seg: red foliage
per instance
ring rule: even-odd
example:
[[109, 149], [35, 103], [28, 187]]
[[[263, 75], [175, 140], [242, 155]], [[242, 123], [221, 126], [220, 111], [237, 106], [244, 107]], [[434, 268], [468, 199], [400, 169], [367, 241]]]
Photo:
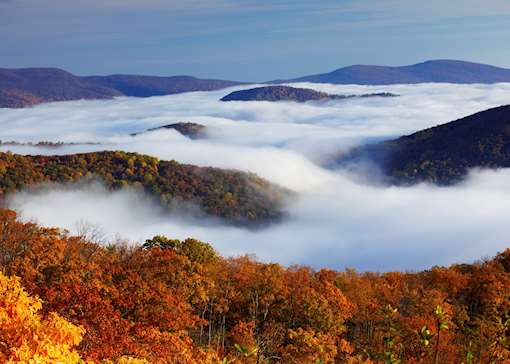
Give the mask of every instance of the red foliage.
[[0, 209], [0, 267], [7, 276], [18, 276], [29, 294], [39, 296], [44, 302], [42, 316], [55, 313], [86, 331], [78, 349], [82, 357], [93, 360], [115, 360], [128, 356], [146, 359], [156, 363], [214, 363], [234, 361], [241, 363], [398, 363], [461, 363], [510, 362], [510, 288], [509, 249], [487, 262], [433, 269], [418, 273], [358, 273], [352, 270], [340, 272], [262, 263], [248, 257], [223, 259], [207, 244], [191, 239], [182, 241], [156, 237], [140, 247], [112, 246], [106, 248], [60, 231], [18, 221], [14, 212]]

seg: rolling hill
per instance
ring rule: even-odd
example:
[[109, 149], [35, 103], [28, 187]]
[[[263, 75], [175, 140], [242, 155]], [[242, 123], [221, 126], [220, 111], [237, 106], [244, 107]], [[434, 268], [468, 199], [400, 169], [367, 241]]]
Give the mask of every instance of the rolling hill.
[[190, 204], [198, 206], [202, 212], [208, 215], [221, 218], [233, 223], [248, 226], [257, 226], [277, 220], [283, 216], [282, 208], [285, 198], [290, 196], [290, 191], [274, 185], [256, 175], [237, 171], [180, 164], [174, 161], [162, 161], [142, 154], [119, 152], [101, 152], [55, 156], [25, 156], [8, 153], [0, 153], [0, 197], [27, 188], [34, 188], [41, 184], [48, 183], [66, 184], [94, 178], [99, 179], [110, 189], [114, 190], [130, 186], [152, 197], [164, 207], [170, 210], [178, 206], [184, 208]]
[[501, 82], [510, 82], [510, 69], [501, 68], [483, 64], [454, 60], [433, 60], [411, 65], [398, 67], [394, 67], [370, 65], [354, 65], [338, 69], [328, 73], [319, 74], [301, 77], [295, 79], [277, 82], [281, 83], [296, 82], [328, 83], [337, 84], [382, 85], [399, 84], [409, 84], [435, 82], [442, 83], [457, 83], [461, 84], [478, 83], [489, 84]]
[[25, 69], [0, 69], [0, 107], [11, 108], [17, 108], [29, 106], [45, 102], [87, 99], [108, 99], [118, 96], [125, 96], [144, 97], [173, 94], [194, 91], [210, 91], [241, 84], [237, 82], [217, 80], [200, 79], [189, 76], [181, 76], [165, 77], [120, 75], [80, 77], [63, 70], [54, 68], [29, 68]]
[[342, 158], [342, 163], [365, 159], [370, 159], [376, 162], [393, 183], [402, 184], [409, 184], [427, 181], [441, 185], [450, 185], [463, 179], [470, 168], [510, 168], [510, 104], [480, 112], [449, 123], [424, 130], [393, 140], [358, 148]]
[[[109, 99], [116, 96], [149, 97], [195, 91], [207, 91], [216, 90], [246, 83], [240, 82], [210, 79], [201, 79], [189, 76], [174, 76], [166, 77], [135, 75], [117, 75], [81, 77], [57, 68], [38, 68], [10, 69], [0, 68], [0, 107], [15, 108], [30, 106], [44, 102], [86, 99]], [[301, 77], [289, 80], [282, 80], [267, 82], [269, 84], [305, 82], [342, 84], [378, 85], [408, 84], [432, 82], [465, 84], [470, 83], [480, 83], [489, 84], [501, 82], [510, 82], [510, 69], [501, 68], [483, 64], [453, 60], [433, 60], [413, 65], [398, 67], [363, 65], [354, 65], [338, 69], [332, 72]], [[289, 97], [298, 101], [302, 98], [298, 95], [293, 96], [283, 91], [279, 97]], [[304, 98], [317, 99], [326, 97], [323, 95], [303, 95]]]
[[305, 88], [298, 88], [287, 86], [266, 86], [262, 87], [235, 91], [221, 98], [220, 101], [271, 101], [269, 102], [284, 101], [301, 102], [325, 100], [338, 100], [354, 98], [379, 97], [393, 97], [399, 95], [383, 92], [384, 93], [379, 93], [356, 95], [336, 95]]
[[0, 69], [0, 107], [22, 107], [29, 106], [48, 101], [59, 101], [83, 99], [106, 99], [123, 95], [119, 91], [89, 82], [63, 70], [47, 68], [32, 68], [28, 69]]
[[235, 91], [221, 98], [220, 101], [228, 102], [229, 101], [286, 101], [303, 102], [315, 100], [322, 100], [335, 98], [336, 95], [331, 95], [326, 93], [304, 88], [297, 88], [286, 86], [265, 86], [249, 89]]

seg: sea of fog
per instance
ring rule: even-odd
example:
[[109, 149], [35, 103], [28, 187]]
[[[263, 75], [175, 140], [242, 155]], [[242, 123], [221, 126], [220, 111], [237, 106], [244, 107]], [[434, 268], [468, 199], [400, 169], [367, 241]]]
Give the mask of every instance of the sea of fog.
[[[510, 170], [490, 171], [474, 170], [465, 182], [454, 187], [442, 188], [424, 184], [408, 187], [390, 187], [378, 184], [376, 174], [365, 173], [361, 175], [345, 170], [331, 170], [325, 167], [333, 156], [338, 155], [359, 144], [391, 138], [443, 123], [483, 110], [508, 103], [510, 84], [479, 85], [423, 84], [416, 85], [370, 86], [300, 84], [292, 86], [307, 87], [336, 94], [354, 94], [392, 92], [401, 97], [339, 100], [315, 103], [219, 102], [220, 97], [241, 87], [211, 92], [199, 92], [141, 99], [125, 98], [103, 101], [83, 101], [52, 103], [24, 109], [0, 109], [1, 140], [24, 142], [53, 141], [96, 144], [78, 144], [55, 149], [26, 146], [4, 146], [0, 149], [25, 154], [61, 154], [102, 150], [121, 150], [138, 152], [192, 164], [250, 171], [297, 192], [297, 198], [287, 206], [289, 217], [285, 221], [257, 231], [224, 225], [214, 220], [197, 220], [175, 213], [169, 214], [129, 189], [111, 193], [98, 184], [18, 193], [9, 198], [9, 206], [19, 211], [22, 217], [45, 225], [62, 227], [76, 233], [85, 225], [95, 226], [104, 241], [122, 238], [138, 243], [159, 233], [175, 238], [193, 237], [209, 242], [224, 255], [252, 254], [265, 261], [335, 268], [353, 267], [362, 270], [413, 270], [488, 257], [508, 247], [507, 217], [510, 213]], [[190, 140], [171, 129], [132, 136], [128, 134], [175, 122], [194, 122], [206, 125], [209, 135], [207, 140]]]

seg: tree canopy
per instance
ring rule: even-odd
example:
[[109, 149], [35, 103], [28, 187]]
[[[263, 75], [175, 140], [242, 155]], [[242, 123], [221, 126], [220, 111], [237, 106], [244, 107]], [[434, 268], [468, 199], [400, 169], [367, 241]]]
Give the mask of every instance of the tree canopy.
[[302, 266], [285, 267], [271, 263], [263, 263], [249, 257], [222, 258], [209, 244], [192, 239], [183, 241], [157, 236], [136, 247], [119, 243], [104, 247], [56, 229], [19, 221], [13, 211], [0, 209], [0, 270], [0, 354], [3, 361], [18, 362], [39, 356], [43, 362], [64, 356], [69, 363], [81, 361], [130, 363], [140, 359], [155, 363], [467, 363], [508, 363], [510, 359], [510, 249], [485, 262], [431, 268], [422, 272], [359, 273], [353, 270], [337, 271], [323, 269], [318, 271]]

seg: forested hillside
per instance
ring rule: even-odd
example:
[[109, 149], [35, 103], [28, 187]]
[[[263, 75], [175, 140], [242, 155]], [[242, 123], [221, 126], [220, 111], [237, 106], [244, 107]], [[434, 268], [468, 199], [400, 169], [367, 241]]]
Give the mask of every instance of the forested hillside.
[[352, 363], [510, 363], [510, 249], [485, 262], [454, 265], [448, 268], [436, 267], [417, 273], [359, 273], [353, 270], [339, 272], [326, 269], [315, 271], [303, 266], [283, 267], [277, 264], [263, 263], [247, 257], [223, 258], [210, 245], [191, 239], [180, 241], [155, 236], [140, 247], [127, 247], [120, 243], [103, 247], [56, 230], [18, 221], [13, 211], [0, 209], [0, 270], [0, 343], [0, 357], [3, 362], [26, 362], [37, 357], [38, 362], [53, 363], [65, 357], [65, 363], [79, 363], [79, 357], [93, 361], [134, 362], [132, 358], [144, 359], [153, 363]]
[[340, 162], [352, 162], [353, 160], [370, 159], [376, 162], [393, 183], [402, 184], [409, 184], [427, 181], [441, 185], [453, 184], [462, 180], [471, 168], [510, 168], [510, 104], [486, 110], [448, 123], [424, 130], [393, 140], [361, 147], [342, 157]]
[[220, 101], [228, 102], [231, 101], [267, 101], [271, 102], [288, 101], [303, 103], [308, 101], [339, 100], [343, 100], [357, 98], [388, 97], [395, 97], [399, 95], [386, 92], [365, 94], [356, 95], [350, 94], [344, 95], [330, 94], [306, 88], [298, 88], [286, 86], [266, 86], [257, 88], [234, 91], [220, 99]]
[[34, 187], [44, 182], [71, 183], [87, 179], [99, 178], [109, 189], [118, 189], [129, 186], [144, 192], [169, 209], [183, 203], [198, 205], [207, 214], [225, 219], [235, 223], [254, 225], [270, 222], [282, 217], [282, 210], [285, 198], [290, 197], [290, 192], [254, 175], [237, 171], [193, 166], [170, 161], [162, 161], [142, 154], [119, 152], [102, 152], [57, 156], [25, 156], [8, 153], [0, 153], [0, 196], [30, 187]]

